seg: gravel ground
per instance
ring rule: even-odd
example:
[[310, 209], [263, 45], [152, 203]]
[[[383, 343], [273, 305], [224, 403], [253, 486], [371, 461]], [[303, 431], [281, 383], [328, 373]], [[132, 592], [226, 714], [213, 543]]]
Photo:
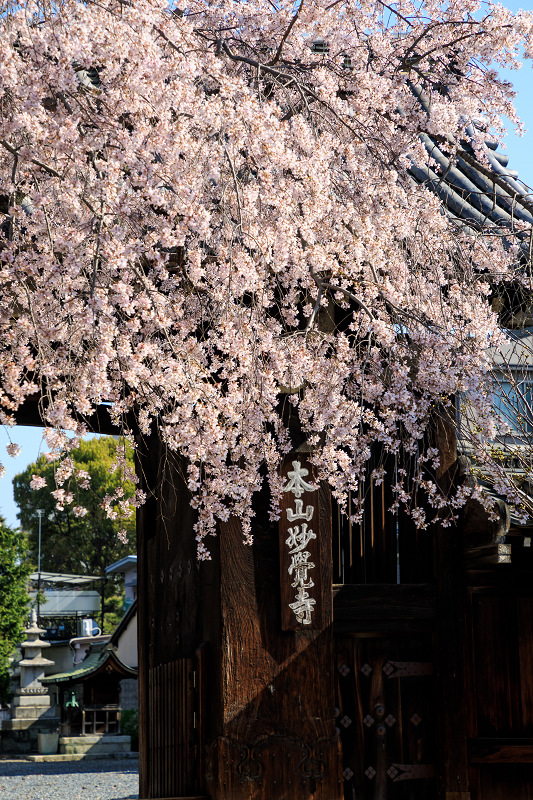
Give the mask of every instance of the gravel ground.
[[131, 760], [108, 760], [81, 762], [34, 763], [23, 761], [0, 761], [0, 800], [138, 800], [138, 761]]

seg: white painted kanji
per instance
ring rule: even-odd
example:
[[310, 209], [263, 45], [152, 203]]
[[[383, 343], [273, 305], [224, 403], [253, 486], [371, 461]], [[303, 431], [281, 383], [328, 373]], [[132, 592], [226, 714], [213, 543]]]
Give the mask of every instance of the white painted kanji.
[[312, 519], [314, 511], [314, 507], [311, 505], [307, 505], [304, 513], [303, 508], [303, 501], [300, 499], [296, 499], [295, 502], [296, 510], [294, 511], [288, 507], [287, 511], [287, 516], [289, 523], [299, 519], [304, 519], [308, 521]]
[[311, 624], [312, 620], [312, 614], [316, 600], [310, 597], [308, 592], [304, 589], [299, 589], [294, 603], [289, 604], [289, 606], [294, 613], [298, 621], [302, 624]]
[[291, 564], [288, 570], [290, 576], [294, 575], [294, 582], [290, 585], [294, 588], [311, 588], [315, 585], [311, 578], [308, 575], [308, 571], [314, 568], [315, 564], [309, 561], [310, 554], [309, 550], [292, 555], [291, 560]]
[[299, 461], [293, 461], [293, 470], [287, 473], [289, 480], [284, 489], [285, 492], [291, 492], [298, 498], [300, 498], [304, 491], [314, 492], [317, 488], [317, 487], [305, 481], [304, 478], [309, 474], [309, 470], [303, 467]]
[[316, 534], [308, 527], [305, 521], [301, 526], [296, 525], [288, 529], [289, 536], [285, 542], [289, 546], [291, 554], [302, 551], [307, 545], [311, 539], [316, 539]]
[[304, 479], [309, 475], [309, 470], [303, 467], [298, 460], [292, 462], [293, 470], [288, 472], [288, 479], [284, 492], [291, 492], [295, 497], [295, 509], [287, 508], [287, 521], [305, 520], [299, 525], [294, 525], [288, 529], [289, 535], [285, 543], [288, 547], [291, 560], [288, 572], [292, 579], [291, 586], [297, 590], [295, 601], [289, 605], [299, 623], [306, 625], [311, 624], [313, 611], [317, 600], [310, 596], [309, 591], [315, 585], [309, 571], [315, 568], [315, 564], [310, 560], [311, 552], [305, 549], [310, 541], [318, 537], [308, 525], [314, 515], [314, 505], [307, 505], [304, 512], [301, 496], [304, 492], [313, 492], [318, 488]]

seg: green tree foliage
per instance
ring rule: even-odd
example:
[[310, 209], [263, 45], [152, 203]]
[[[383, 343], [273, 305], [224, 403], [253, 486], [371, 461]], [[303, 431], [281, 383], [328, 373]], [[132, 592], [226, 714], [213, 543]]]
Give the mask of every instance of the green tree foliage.
[[21, 641], [29, 605], [29, 598], [27, 590], [28, 577], [32, 569], [32, 565], [28, 557], [28, 543], [25, 535], [19, 530], [15, 530], [6, 525], [4, 519], [0, 516], [0, 701], [4, 703], [8, 702], [10, 691], [9, 660], [17, 643]]
[[[134, 485], [125, 479], [120, 471], [113, 470], [117, 447], [125, 447], [124, 443], [112, 437], [100, 437], [81, 442], [79, 448], [72, 453], [75, 473], [88, 473], [89, 480], [71, 477], [61, 486], [74, 494], [76, 503], [59, 508], [51, 492], [56, 490], [56, 465], [42, 456], [13, 479], [15, 501], [19, 507], [18, 515], [22, 527], [28, 534], [35, 562], [37, 558], [39, 520], [37, 510], [42, 508], [41, 570], [62, 573], [105, 575], [105, 567], [132, 552], [135, 547], [135, 515], [125, 519], [120, 514], [120, 506], [114, 503], [113, 508], [118, 514], [117, 519], [109, 519], [103, 506], [104, 497], [113, 495], [120, 486], [126, 498], [134, 494]], [[46, 480], [46, 485], [39, 489], [32, 489], [30, 484], [35, 475]], [[127, 444], [127, 464], [133, 467], [133, 451]], [[117, 535], [124, 528], [128, 536], [128, 543], [124, 544]], [[75, 515], [76, 506], [88, 510], [84, 517]]]

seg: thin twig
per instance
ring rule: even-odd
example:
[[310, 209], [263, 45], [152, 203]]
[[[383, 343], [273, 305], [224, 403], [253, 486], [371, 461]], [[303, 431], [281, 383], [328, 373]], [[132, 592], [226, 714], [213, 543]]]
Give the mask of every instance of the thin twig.
[[96, 281], [100, 259], [99, 256], [101, 239], [101, 235], [103, 224], [103, 201], [101, 201], [101, 212], [98, 220], [98, 224], [96, 233], [97, 237], [96, 248], [93, 263], [93, 273], [91, 283], [90, 297], [93, 298], [96, 285]]
[[16, 182], [16, 174], [18, 163], [18, 158], [19, 160], [18, 154], [15, 154], [13, 163], [12, 174], [12, 182], [14, 186]]
[[224, 147], [224, 152], [227, 158], [231, 171], [233, 179], [235, 190], [238, 208], [239, 218], [239, 226], [242, 232], [243, 227], [242, 210], [239, 191], [237, 177], [235, 171], [234, 165], [228, 152], [226, 147]]
[[370, 310], [362, 300], [354, 294], [348, 290], [340, 286], [334, 284], [322, 282], [315, 278], [315, 281], [320, 281], [316, 283], [320, 288], [327, 289], [340, 292], [350, 299], [358, 304], [367, 314], [372, 321], [375, 321], [375, 317]]

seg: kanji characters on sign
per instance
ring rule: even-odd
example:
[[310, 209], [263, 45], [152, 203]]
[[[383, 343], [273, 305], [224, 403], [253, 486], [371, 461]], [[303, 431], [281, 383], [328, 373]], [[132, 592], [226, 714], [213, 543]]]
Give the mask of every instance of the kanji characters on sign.
[[290, 492], [295, 495], [295, 510], [290, 508], [286, 509], [287, 517], [290, 523], [301, 518], [307, 520], [288, 529], [289, 535], [285, 543], [288, 547], [291, 558], [288, 573], [293, 579], [291, 586], [297, 590], [295, 601], [289, 605], [299, 623], [305, 625], [310, 625], [312, 621], [312, 614], [317, 600], [310, 595], [308, 590], [313, 588], [315, 584], [309, 572], [315, 568], [315, 564], [310, 560], [311, 552], [305, 549], [310, 541], [317, 538], [315, 533], [308, 525], [314, 515], [314, 506], [308, 504], [303, 512], [303, 502], [300, 498], [303, 493], [316, 491], [317, 487], [305, 480], [309, 472], [298, 460], [292, 461], [293, 469], [288, 472], [288, 482], [284, 488], [284, 492]]

